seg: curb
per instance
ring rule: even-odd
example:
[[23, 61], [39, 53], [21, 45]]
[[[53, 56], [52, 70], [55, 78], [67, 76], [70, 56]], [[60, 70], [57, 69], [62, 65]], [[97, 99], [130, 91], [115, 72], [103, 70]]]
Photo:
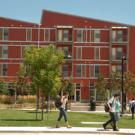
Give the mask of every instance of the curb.
[[96, 134], [100, 135], [102, 134], [107, 135], [111, 134], [112, 135], [135, 135], [135, 130], [133, 129], [120, 129], [120, 131], [114, 131], [110, 130], [104, 131], [103, 129], [99, 128], [85, 128], [85, 127], [83, 128], [75, 127], [68, 129], [65, 127], [60, 128], [44, 127], [0, 127], [0, 133], [51, 133], [49, 134], [53, 133], [57, 134], [62, 133], [80, 134], [93, 134], [98, 135]]

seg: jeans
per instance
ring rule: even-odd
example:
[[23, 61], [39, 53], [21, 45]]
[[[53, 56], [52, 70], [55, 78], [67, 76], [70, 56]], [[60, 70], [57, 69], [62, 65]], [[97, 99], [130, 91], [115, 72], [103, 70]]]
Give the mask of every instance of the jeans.
[[135, 107], [131, 107], [132, 117], [133, 120], [134, 118]]
[[106, 127], [107, 125], [112, 123], [113, 127], [113, 130], [116, 130], [117, 129], [116, 124], [116, 117], [114, 112], [110, 112], [110, 118], [105, 124]]
[[66, 112], [64, 108], [60, 107], [59, 110], [59, 114], [58, 121], [60, 121], [63, 115], [65, 122], [67, 122], [67, 116]]

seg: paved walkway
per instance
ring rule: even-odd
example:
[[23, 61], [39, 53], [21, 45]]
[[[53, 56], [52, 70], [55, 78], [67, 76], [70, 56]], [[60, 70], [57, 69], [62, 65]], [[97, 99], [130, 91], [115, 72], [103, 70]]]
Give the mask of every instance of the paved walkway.
[[58, 128], [48, 127], [0, 127], [0, 134], [5, 134], [22, 133], [27, 134], [25, 133], [33, 134], [31, 133], [36, 134], [41, 134], [39, 133], [49, 134], [65, 134], [63, 133], [70, 134], [93, 134], [97, 135], [97, 134], [99, 135], [104, 134], [104, 135], [108, 134], [115, 135], [135, 135], [135, 129], [120, 129], [120, 131], [112, 131], [112, 129], [110, 129], [106, 131], [103, 130], [103, 128], [94, 128], [78, 127], [67, 128], [65, 127]]

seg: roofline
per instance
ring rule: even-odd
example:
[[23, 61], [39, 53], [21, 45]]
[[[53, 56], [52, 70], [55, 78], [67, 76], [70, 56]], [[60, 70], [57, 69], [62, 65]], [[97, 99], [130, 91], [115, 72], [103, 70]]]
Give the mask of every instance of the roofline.
[[1, 19], [6, 19], [15, 21], [19, 21], [23, 23], [33, 24], [38, 26], [40, 24], [31, 22], [25, 21], [24, 21], [17, 19], [10, 18], [6, 17], [1, 17], [0, 15], [0, 19], [3, 18]]
[[83, 16], [75, 15], [67, 13], [60, 12], [49, 10], [43, 9], [42, 13], [42, 17], [41, 20], [42, 22], [44, 12], [58, 13], [58, 14], [71, 16], [76, 17], [87, 19], [91, 19], [92, 20], [105, 22], [117, 24], [118, 25], [119, 24], [120, 25], [131, 26], [135, 26], [135, 25], [132, 25], [124, 23], [116, 22], [103, 20], [94, 18], [87, 17]]

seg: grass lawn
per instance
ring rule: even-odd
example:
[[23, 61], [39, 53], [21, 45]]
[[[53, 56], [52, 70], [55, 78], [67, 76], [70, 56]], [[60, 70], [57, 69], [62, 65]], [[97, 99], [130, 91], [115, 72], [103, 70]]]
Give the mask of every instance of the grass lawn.
[[[41, 115], [42, 114], [38, 113], [38, 119], [36, 119], [36, 113], [33, 111], [25, 111], [10, 109], [6, 109], [8, 110], [0, 110], [0, 126], [50, 126], [55, 127], [55, 124], [58, 116], [58, 112], [51, 112], [47, 114], [48, 113], [44, 113], [44, 119], [42, 122], [40, 119]], [[94, 114], [88, 113], [68, 112], [69, 122], [72, 126], [79, 127], [102, 127], [102, 125], [87, 125], [81, 124], [82, 120], [84, 122], [103, 122], [107, 121], [108, 118], [109, 120], [109, 116], [105, 114], [98, 114], [92, 113]], [[135, 128], [134, 123], [135, 125], [135, 119], [133, 120], [132, 121], [131, 117], [125, 116], [123, 116], [120, 121], [118, 125], [119, 125], [119, 128]], [[62, 118], [61, 125], [62, 126], [64, 126], [64, 121]]]

